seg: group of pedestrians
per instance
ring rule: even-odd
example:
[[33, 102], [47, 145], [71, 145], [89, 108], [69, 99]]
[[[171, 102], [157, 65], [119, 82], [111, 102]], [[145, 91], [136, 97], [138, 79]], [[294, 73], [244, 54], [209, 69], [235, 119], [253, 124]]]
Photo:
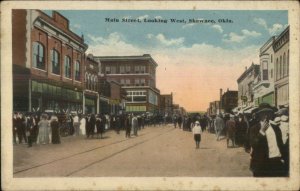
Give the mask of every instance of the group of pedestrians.
[[28, 147], [32, 147], [33, 142], [34, 143], [39, 144], [49, 144], [47, 143], [59, 144], [60, 142], [59, 129], [59, 125], [57, 116], [53, 115], [51, 117], [46, 114], [38, 115], [40, 114], [33, 113], [29, 113], [25, 114], [20, 112], [15, 112], [13, 115], [13, 143], [17, 145], [17, 139], [19, 144], [28, 144]]
[[262, 103], [250, 113], [245, 113], [222, 115], [218, 115], [215, 117], [210, 117], [208, 122], [210, 131], [215, 133], [217, 141], [221, 140], [222, 134], [226, 138], [227, 148], [240, 146], [244, 147], [245, 151], [250, 154], [251, 159], [250, 162], [250, 169], [253, 173], [253, 177], [277, 177], [288, 176], [289, 172], [289, 127], [288, 118], [289, 120], [288, 108], [283, 108], [279, 110], [273, 107], [268, 104]]

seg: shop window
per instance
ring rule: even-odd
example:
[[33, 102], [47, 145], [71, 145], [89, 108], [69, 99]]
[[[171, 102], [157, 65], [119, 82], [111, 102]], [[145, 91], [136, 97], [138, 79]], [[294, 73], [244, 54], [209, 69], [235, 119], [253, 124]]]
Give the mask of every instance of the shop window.
[[44, 46], [40, 43], [38, 42], [34, 42], [33, 45], [33, 56], [32, 54], [33, 58], [32, 59], [33, 63], [33, 67], [40, 69], [45, 70], [45, 50]]
[[52, 53], [50, 53], [51, 57], [52, 69], [52, 73], [59, 75], [60, 73], [60, 55], [58, 51], [54, 49], [53, 48], [50, 52]]
[[71, 78], [71, 58], [69, 56], [65, 56], [64, 63], [64, 68], [65, 72], [64, 70], [64, 76], [67, 78]]
[[78, 60], [76, 60], [75, 65], [75, 80], [80, 81], [80, 64]]

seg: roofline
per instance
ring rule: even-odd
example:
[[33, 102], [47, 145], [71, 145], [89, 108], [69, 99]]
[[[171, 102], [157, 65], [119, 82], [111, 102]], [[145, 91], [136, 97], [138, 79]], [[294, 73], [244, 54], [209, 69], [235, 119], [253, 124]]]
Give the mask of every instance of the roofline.
[[99, 59], [101, 61], [114, 61], [119, 60], [123, 61], [132, 60], [150, 60], [155, 66], [159, 66], [158, 65], [154, 59], [152, 58], [150, 54], [143, 54], [145, 55], [137, 56], [136, 55], [130, 56], [94, 56], [95, 59]]
[[250, 72], [254, 67], [258, 67], [261, 65], [255, 64], [251, 64], [251, 65], [247, 70], [242, 73], [242, 74], [237, 80], [238, 83], [244, 78], [246, 74]]

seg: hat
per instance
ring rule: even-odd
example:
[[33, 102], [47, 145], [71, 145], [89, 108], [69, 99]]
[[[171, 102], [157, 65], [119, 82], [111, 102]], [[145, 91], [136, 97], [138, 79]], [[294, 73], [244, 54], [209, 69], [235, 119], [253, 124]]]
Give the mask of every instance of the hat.
[[284, 115], [281, 116], [281, 121], [286, 122], [288, 121], [288, 116]]
[[258, 108], [256, 112], [256, 114], [260, 115], [261, 114], [266, 113], [270, 113], [274, 114], [275, 111], [277, 111], [277, 109], [273, 107], [266, 103], [261, 103]]
[[280, 117], [276, 117], [273, 121], [271, 120], [270, 119], [270, 123], [274, 125], [279, 125], [279, 124], [281, 120], [281, 118]]
[[230, 118], [234, 118], [235, 116], [231, 114], [230, 113]]
[[199, 121], [196, 121], [195, 124], [200, 124]]

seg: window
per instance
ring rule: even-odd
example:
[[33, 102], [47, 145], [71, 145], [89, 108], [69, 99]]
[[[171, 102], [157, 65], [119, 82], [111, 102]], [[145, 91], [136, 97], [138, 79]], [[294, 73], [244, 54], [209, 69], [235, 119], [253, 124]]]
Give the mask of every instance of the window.
[[262, 71], [263, 77], [262, 75], [263, 79], [264, 80], [268, 80], [268, 64], [265, 60], [263, 63], [262, 61]]
[[75, 65], [75, 80], [80, 81], [80, 64], [78, 60], [76, 60]]
[[106, 74], [110, 74], [111, 72], [110, 67], [108, 66], [105, 67], [105, 72]]
[[92, 86], [91, 81], [91, 76], [92, 75], [88, 74], [88, 84], [87, 89], [91, 89], [91, 84]]
[[49, 52], [51, 52], [51, 57], [52, 69], [52, 73], [57, 74], [59, 75], [60, 73], [60, 56], [58, 51], [54, 49], [53, 49]]
[[146, 73], [146, 67], [144, 66], [140, 66], [140, 72], [142, 73]]
[[88, 82], [89, 84], [88, 73], [86, 73], [85, 76], [85, 86], [88, 90], [88, 84], [89, 86]]
[[115, 66], [111, 66], [111, 74], [116, 74], [116, 67]]
[[273, 55], [271, 53], [271, 64], [273, 61]]
[[135, 73], [139, 73], [140, 71], [140, 66], [135, 66]]
[[281, 71], [283, 71], [282, 62], [282, 56], [280, 56], [280, 60], [279, 69], [279, 79], [283, 78], [282, 77], [283, 72]]
[[120, 73], [123, 74], [125, 73], [125, 67], [124, 66], [120, 66]]
[[280, 79], [279, 78], [279, 66], [278, 57], [276, 60], [276, 68], [275, 66], [276, 74], [276, 80]]
[[126, 85], [129, 86], [130, 84], [130, 79], [126, 79]]
[[126, 66], [126, 72], [127, 74], [130, 73], [131, 68], [129, 67], [131, 66]]
[[123, 79], [121, 79], [120, 82], [121, 85], [124, 85], [125, 84], [125, 80]]
[[135, 86], [139, 86], [140, 84], [140, 80], [139, 79], [135, 79]]
[[67, 78], [71, 78], [71, 60], [69, 56], [65, 56], [64, 63], [64, 76]]
[[145, 79], [141, 79], [140, 82], [141, 86], [145, 86]]
[[273, 69], [271, 69], [270, 74], [271, 78], [273, 78]]
[[94, 90], [97, 91], [97, 82], [98, 80], [96, 76], [94, 76]]
[[284, 52], [283, 59], [283, 75], [284, 77], [287, 76], [287, 70], [286, 63], [287, 65], [286, 60], [286, 55]]
[[33, 45], [33, 56], [32, 54], [33, 58], [32, 59], [33, 63], [33, 67], [40, 69], [45, 70], [45, 60], [44, 47], [41, 43], [37, 42], [34, 42]]

